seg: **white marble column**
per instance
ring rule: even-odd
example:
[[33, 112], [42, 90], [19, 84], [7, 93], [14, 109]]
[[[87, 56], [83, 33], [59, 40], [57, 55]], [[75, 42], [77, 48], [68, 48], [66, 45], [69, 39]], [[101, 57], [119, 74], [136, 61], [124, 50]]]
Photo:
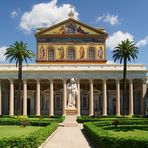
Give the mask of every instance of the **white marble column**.
[[102, 114], [103, 116], [107, 116], [107, 90], [106, 83], [106, 79], [103, 79], [103, 110]]
[[93, 80], [91, 78], [89, 84], [90, 82], [90, 88], [89, 101], [89, 116], [95, 115], [94, 114], [94, 106], [93, 102], [94, 104], [93, 97]]
[[120, 116], [120, 80], [118, 78], [116, 81], [116, 115], [119, 116]]
[[67, 98], [67, 92], [66, 83], [66, 79], [63, 79], [63, 116], [66, 116], [66, 103], [67, 101], [66, 102]]
[[9, 109], [9, 115], [12, 116], [14, 115], [14, 84], [12, 79], [10, 79], [10, 96]]
[[27, 84], [26, 80], [23, 80], [23, 115], [27, 115]]
[[54, 114], [54, 99], [53, 86], [53, 81], [54, 80], [50, 79], [50, 95], [49, 106], [50, 104], [49, 111], [49, 116], [53, 116]]
[[133, 80], [131, 78], [129, 81], [129, 115], [134, 115], [133, 110]]
[[2, 114], [2, 103], [1, 90], [1, 79], [0, 81], [0, 117]]
[[141, 93], [142, 91], [141, 96], [141, 102], [140, 100], [141, 104], [141, 106], [140, 104], [141, 108], [141, 115], [144, 115], [144, 101], [147, 89], [146, 82], [146, 80], [142, 80], [142, 88]]
[[41, 80], [37, 79], [37, 84], [36, 88], [37, 86], [36, 91], [36, 116], [40, 116], [40, 81]]
[[80, 80], [78, 78], [77, 82], [77, 86], [78, 90], [77, 95], [77, 102], [76, 100], [77, 104], [77, 116], [80, 116]]

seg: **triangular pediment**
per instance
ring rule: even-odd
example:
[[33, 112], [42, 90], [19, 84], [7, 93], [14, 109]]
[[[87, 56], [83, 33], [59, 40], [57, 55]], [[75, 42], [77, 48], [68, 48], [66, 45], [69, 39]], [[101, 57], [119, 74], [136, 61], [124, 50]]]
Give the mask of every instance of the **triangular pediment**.
[[72, 18], [70, 18], [62, 22], [52, 26], [48, 28], [38, 30], [35, 34], [36, 36], [41, 35], [47, 35], [45, 36], [50, 35], [82, 35], [86, 34], [91, 35], [95, 35], [102, 34], [107, 35], [107, 33], [102, 29], [97, 29], [85, 24], [78, 21]]

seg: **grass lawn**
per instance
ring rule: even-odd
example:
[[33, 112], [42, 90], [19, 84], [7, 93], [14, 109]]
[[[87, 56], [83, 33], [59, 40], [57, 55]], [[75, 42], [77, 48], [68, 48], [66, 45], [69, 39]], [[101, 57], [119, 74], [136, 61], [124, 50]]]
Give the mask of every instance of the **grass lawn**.
[[30, 133], [40, 129], [40, 128], [44, 128], [43, 127], [35, 126], [29, 126], [25, 127], [17, 126], [0, 126], [0, 139], [1, 139], [5, 137], [13, 137], [11, 136], [15, 137], [13, 136], [17, 137], [25, 135], [28, 135]]
[[124, 136], [131, 137], [140, 138], [148, 140], [148, 125], [120, 125], [117, 127], [116, 127], [112, 125], [112, 126], [101, 127], [104, 129], [104, 130], [110, 134], [114, 135], [112, 136], [121, 137], [126, 137]]

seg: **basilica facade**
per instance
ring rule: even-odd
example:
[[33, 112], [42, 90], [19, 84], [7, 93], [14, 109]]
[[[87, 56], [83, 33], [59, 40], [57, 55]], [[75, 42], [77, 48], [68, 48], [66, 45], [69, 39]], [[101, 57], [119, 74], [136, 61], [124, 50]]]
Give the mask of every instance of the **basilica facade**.
[[[67, 91], [67, 85], [72, 77], [76, 82], [77, 86], [76, 109], [76, 113], [78, 116], [83, 115], [123, 115], [123, 101], [122, 97], [123, 89], [123, 65], [117, 64], [107, 64], [106, 53], [106, 39], [108, 35], [104, 29], [95, 28], [80, 22], [71, 17], [66, 20], [48, 28], [40, 28], [35, 32], [36, 44], [36, 64], [23, 65], [23, 81], [21, 107], [23, 115], [47, 115], [51, 116], [56, 115], [66, 115], [67, 103], [68, 98]], [[127, 67], [127, 115], [142, 115], [146, 114], [148, 106], [147, 94], [146, 75], [147, 72], [145, 64], [129, 64]], [[15, 115], [16, 111], [16, 97], [18, 84], [17, 79], [17, 69], [15, 65], [11, 64], [0, 64], [0, 115]]]

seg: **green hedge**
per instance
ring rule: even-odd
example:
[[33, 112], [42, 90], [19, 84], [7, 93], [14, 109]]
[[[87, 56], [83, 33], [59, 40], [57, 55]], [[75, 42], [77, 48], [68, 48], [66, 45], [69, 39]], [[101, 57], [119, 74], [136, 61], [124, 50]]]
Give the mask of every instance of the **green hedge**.
[[[101, 127], [106, 126], [112, 125], [112, 121], [102, 121], [98, 122], [88, 122], [84, 123], [84, 131], [86, 135], [90, 140], [96, 147], [107, 148], [123, 148], [121, 147], [128, 148], [148, 148], [148, 141], [139, 138], [139, 139], [131, 137], [115, 137], [110, 134], [106, 131], [101, 128]], [[145, 124], [148, 124], [148, 120], [142, 121], [143, 120], [139, 121], [129, 120], [123, 119], [125, 120], [120, 120], [120, 124], [125, 125]]]
[[114, 116], [101, 116], [97, 117], [93, 116], [81, 116], [77, 117], [77, 122], [81, 123], [85, 122], [89, 122], [104, 121], [111, 121], [117, 119], [122, 120], [126, 119], [127, 120], [140, 120], [138, 119], [143, 120], [148, 120], [148, 118], [144, 117], [143, 117], [139, 116], [141, 117], [135, 116], [137, 117], [127, 116], [116, 116], [118, 117]]
[[25, 120], [28, 121], [30, 126], [46, 126], [50, 124], [52, 122], [50, 120], [46, 121], [42, 120], [35, 120], [21, 119], [14, 119], [4, 118], [6, 119], [0, 118], [0, 125], [21, 125], [21, 122]]
[[47, 138], [50, 135], [57, 129], [58, 125], [58, 123], [56, 122], [52, 122], [52, 123], [45, 127], [32, 133], [27, 136], [16, 137], [4, 138], [0, 139], [0, 148], [12, 147], [25, 148], [36, 148], [40, 146]]
[[26, 120], [31, 124], [29, 125], [36, 126], [47, 126], [49, 123], [54, 122], [61, 122], [63, 121], [65, 117], [63, 116], [55, 116], [48, 118], [29, 118], [21, 116], [22, 117], [17, 117], [13, 116], [15, 117], [11, 116], [13, 117], [1, 117], [0, 120], [0, 125], [20, 125], [20, 123], [22, 120]]

